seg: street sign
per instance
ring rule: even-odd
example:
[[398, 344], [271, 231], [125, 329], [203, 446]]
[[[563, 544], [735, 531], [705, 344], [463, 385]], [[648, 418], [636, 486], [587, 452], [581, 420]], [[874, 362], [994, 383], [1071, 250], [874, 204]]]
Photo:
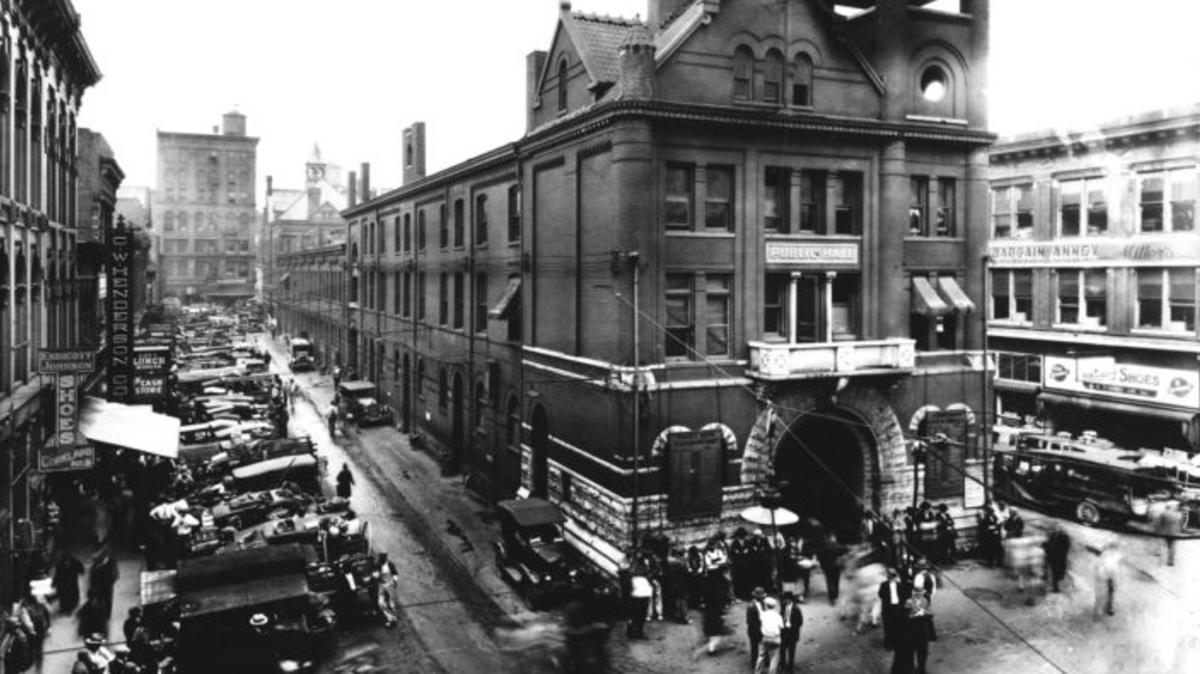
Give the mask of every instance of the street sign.
[[91, 372], [95, 370], [96, 355], [94, 350], [82, 349], [52, 350], [44, 349], [39, 352], [39, 366], [38, 371], [42, 374]]

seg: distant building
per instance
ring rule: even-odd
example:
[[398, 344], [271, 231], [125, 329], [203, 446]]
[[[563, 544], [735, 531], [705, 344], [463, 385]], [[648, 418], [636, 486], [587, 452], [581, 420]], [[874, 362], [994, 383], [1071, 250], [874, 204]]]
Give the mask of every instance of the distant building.
[[310, 339], [315, 349], [315, 356], [320, 367], [332, 367], [347, 364], [343, 350], [348, 331], [347, 327], [348, 309], [346, 302], [349, 280], [345, 272], [345, 243], [335, 243], [325, 246], [308, 248], [279, 254], [274, 262], [277, 283], [271, 294], [272, 311], [278, 322], [279, 331], [290, 336]]
[[224, 114], [220, 131], [215, 126], [212, 134], [158, 132], [157, 186], [154, 192], [152, 210], [161, 229], [160, 261], [164, 296], [176, 297], [185, 302], [207, 301], [224, 303], [254, 296], [256, 282], [255, 203], [256, 149], [259, 138], [246, 136], [246, 117], [238, 112]]
[[1055, 430], [1078, 434], [1088, 429], [1129, 448], [1170, 448], [1200, 451], [1200, 330], [1196, 321], [1200, 246], [1197, 206], [1200, 198], [1200, 107], [1149, 113], [1103, 123], [1094, 128], [1025, 134], [998, 142], [991, 150], [991, 215], [989, 347], [997, 352], [999, 368], [996, 390], [998, 410], [1013, 417], [1039, 417]]
[[146, 249], [143, 258], [138, 260], [136, 274], [140, 276], [144, 275], [144, 281], [139, 287], [138, 303], [145, 306], [161, 303], [162, 297], [158, 271], [159, 265], [158, 257], [161, 247], [161, 236], [154, 226], [152, 211], [152, 191], [149, 187], [125, 186], [117, 190], [117, 199], [115, 207], [117, 215], [124, 218], [125, 222], [139, 231], [139, 238], [145, 243]]
[[272, 176], [267, 176], [267, 190], [263, 215], [265, 224], [260, 239], [260, 261], [264, 270], [263, 279], [267, 292], [274, 286], [280, 273], [275, 262], [279, 256], [345, 242], [346, 231], [341, 212], [347, 205], [347, 189], [342, 180], [341, 167], [323, 160], [319, 147], [315, 145], [305, 168], [305, 189], [291, 189], [276, 187]]
[[[920, 0], [838, 1], [650, 0], [645, 22], [575, 12], [564, 1], [549, 49], [528, 56], [525, 136], [430, 176], [421, 171], [425, 148], [414, 128], [404, 135], [405, 185], [348, 208], [348, 361], [392, 395], [404, 427], [419, 433], [449, 471], [466, 471], [495, 499], [525, 492], [546, 497], [565, 509], [569, 541], [610, 571], [623, 561], [622, 550], [643, 532], [662, 532], [685, 545], [741, 523], [737, 515], [765, 489], [779, 488], [786, 506], [823, 522], [846, 543], [860, 538], [861, 506], [889, 512], [919, 497], [946, 504], [967, 523], [984, 492], [963, 474], [983, 476], [978, 440], [990, 394], [983, 366], [983, 261], [988, 241], [986, 77], [988, 1], [963, 0], [955, 11], [928, 10]], [[927, 468], [914, 467], [909, 442], [942, 431], [954, 440], [937, 449]], [[831, 5], [871, 10], [842, 16]]]
[[80, 303], [77, 317], [78, 343], [99, 349], [103, 338], [104, 328], [102, 287], [107, 257], [106, 236], [110, 232], [116, 216], [117, 192], [124, 177], [111, 148], [102, 134], [83, 128], [78, 130], [78, 160], [77, 271], [79, 282]]

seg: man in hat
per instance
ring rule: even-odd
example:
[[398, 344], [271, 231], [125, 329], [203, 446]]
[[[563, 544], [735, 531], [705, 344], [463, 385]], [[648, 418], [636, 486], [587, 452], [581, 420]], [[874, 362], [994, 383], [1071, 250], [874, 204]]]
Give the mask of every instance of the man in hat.
[[905, 603], [911, 595], [911, 590], [909, 585], [901, 580], [899, 572], [894, 568], [888, 568], [886, 580], [880, 584], [878, 594], [880, 601], [883, 627], [885, 648], [891, 650], [895, 648], [897, 639], [902, 629], [905, 618]]
[[913, 577], [912, 584], [914, 589], [919, 589], [923, 591], [926, 599], [931, 603], [937, 588], [937, 582], [928, 560], [921, 558], [916, 565], [917, 570]]
[[81, 655], [80, 660], [85, 661], [85, 655], [87, 664], [96, 671], [102, 672], [106, 671], [110, 663], [114, 660], [115, 656], [104, 644], [104, 636], [99, 633], [91, 633], [84, 640], [85, 650]]
[[946, 503], [940, 503], [937, 507], [937, 532], [939, 556], [942, 562], [953, 562], [956, 551], [956, 542], [958, 535], [955, 521]]
[[800, 636], [800, 632], [804, 618], [796, 595], [791, 591], [785, 591], [782, 595], [782, 602], [780, 608], [782, 619], [780, 657], [780, 666], [789, 672], [793, 671], [795, 652]]
[[779, 603], [774, 597], [768, 596], [763, 599], [763, 608], [760, 618], [759, 630], [761, 635], [760, 652], [755, 667], [755, 674], [776, 674], [779, 665], [780, 651], [782, 640], [782, 616], [779, 610]]
[[746, 607], [746, 624], [747, 634], [750, 646], [750, 657], [751, 667], [757, 667], [762, 636], [762, 614], [765, 609], [764, 602], [767, 597], [765, 589], [760, 586], [754, 588], [751, 594], [751, 598]]

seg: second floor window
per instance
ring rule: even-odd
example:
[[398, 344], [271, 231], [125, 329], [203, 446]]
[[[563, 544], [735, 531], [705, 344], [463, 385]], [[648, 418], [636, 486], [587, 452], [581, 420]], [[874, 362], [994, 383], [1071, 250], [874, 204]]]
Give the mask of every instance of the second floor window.
[[665, 300], [666, 322], [666, 341], [664, 347], [664, 355], [668, 358], [689, 358], [694, 348], [694, 323], [692, 290], [693, 274], [667, 274], [666, 279], [666, 295]]
[[928, 236], [947, 237], [955, 235], [955, 215], [956, 181], [952, 178], [933, 178], [926, 176], [911, 176], [910, 181], [910, 236]]
[[508, 241], [512, 242], [520, 240], [521, 230], [520, 197], [520, 189], [518, 185], [514, 185], [508, 188], [507, 214], [508, 216]]
[[732, 287], [732, 275], [712, 273], [701, 274], [687, 273], [671, 273], [666, 276], [665, 309], [666, 313], [664, 355], [671, 359], [687, 359], [695, 357], [728, 355], [731, 349]]
[[788, 316], [788, 310], [790, 274], [766, 274], [763, 302], [764, 311], [763, 316], [763, 331], [765, 339], [786, 339], [789, 333]]
[[453, 239], [453, 245], [461, 248], [464, 244], [464, 231], [465, 227], [464, 218], [464, 202], [461, 198], [454, 201], [453, 209], [454, 226]]
[[447, 324], [449, 319], [449, 278], [447, 273], [441, 273], [439, 279], [439, 307], [438, 322], [441, 326]]
[[790, 186], [789, 181], [789, 173], [786, 168], [769, 166], [765, 170], [762, 209], [763, 207], [763, 228], [769, 232], [788, 232], [788, 215], [787, 210]]
[[[406, 216], [403, 222], [402, 241], [403, 251], [407, 252], [411, 250], [411, 220]], [[419, 210], [417, 216], [418, 226], [423, 229], [425, 216], [423, 210]]]
[[1137, 269], [1137, 310], [1136, 325], [1142, 329], [1154, 329], [1175, 332], [1194, 332], [1196, 327], [1196, 270], [1189, 268], [1172, 269]]
[[456, 329], [463, 329], [464, 311], [464, 276], [461, 272], [453, 275], [453, 281], [454, 285], [453, 290], [453, 298], [454, 302], [453, 309], [453, 322], [452, 327]]
[[812, 94], [813, 72], [813, 61], [807, 54], [801, 53], [796, 56], [792, 89], [792, 106], [811, 106], [813, 101]]
[[475, 302], [474, 323], [473, 328], [475, 332], [486, 332], [488, 325], [488, 312], [489, 308], [488, 295], [488, 278], [486, 274], [478, 273], [475, 277]]
[[1089, 327], [1097, 327], [1105, 325], [1107, 308], [1107, 275], [1105, 270], [1086, 270], [1070, 269], [1058, 271], [1057, 323], [1073, 324]]
[[665, 225], [668, 230], [689, 230], [692, 226], [692, 212], [694, 177], [694, 171], [691, 166], [675, 164], [669, 164], [666, 170], [665, 211]]
[[763, 76], [763, 100], [768, 103], [782, 103], [783, 73], [784, 69], [783, 58], [778, 51], [772, 50], [767, 53], [764, 63]]
[[748, 100], [753, 98], [754, 55], [748, 47], [740, 46], [734, 51], [733, 66], [733, 95], [735, 99]]
[[439, 238], [439, 247], [446, 248], [449, 244], [449, 223], [446, 217], [445, 206], [442, 204], [439, 208], [439, 218], [438, 222]]
[[705, 221], [705, 228], [710, 230], [725, 231], [733, 231], [733, 188], [734, 172], [732, 168], [709, 166], [705, 171], [707, 182]]
[[1063, 181], [1059, 183], [1059, 236], [1102, 235], [1106, 233], [1108, 221], [1107, 206], [1103, 180], [1098, 178]]
[[859, 228], [859, 218], [862, 187], [861, 175], [854, 173], [837, 173], [830, 176], [833, 197], [835, 210], [834, 215], [834, 233], [848, 235], [858, 234]]
[[992, 237], [997, 238], [1029, 238], [1033, 232], [1033, 196], [1032, 185], [1025, 184], [996, 188], [992, 190]]
[[478, 194], [475, 199], [475, 209], [474, 214], [475, 230], [474, 234], [475, 238], [474, 244], [478, 246], [487, 244], [488, 237], [487, 194]]
[[1189, 232], [1195, 230], [1195, 211], [1197, 195], [1200, 190], [1196, 169], [1193, 167], [1139, 175], [1139, 215], [1140, 231], [1146, 233], [1169, 232]]
[[1028, 270], [997, 270], [992, 273], [992, 319], [1020, 322], [1029, 322], [1032, 318], [1032, 272]]

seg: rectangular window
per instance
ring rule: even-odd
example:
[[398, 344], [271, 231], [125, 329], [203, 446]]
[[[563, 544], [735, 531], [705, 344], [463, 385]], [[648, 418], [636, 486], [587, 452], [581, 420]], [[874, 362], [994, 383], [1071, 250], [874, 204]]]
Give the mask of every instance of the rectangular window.
[[956, 197], [956, 182], [954, 178], [939, 178], [937, 182], [937, 199], [935, 216], [934, 235], [941, 237], [953, 237], [956, 233], [955, 207]]
[[1079, 322], [1080, 284], [1080, 272], [1076, 270], [1063, 270], [1058, 273], [1058, 310], [1057, 323], [1075, 324]]
[[411, 289], [412, 272], [405, 271], [403, 275], [403, 281], [400, 293], [402, 299], [401, 312], [401, 316], [408, 317], [411, 315]]
[[417, 242], [417, 251], [423, 251], [426, 247], [426, 230], [425, 223], [423, 219], [418, 218], [416, 230]]
[[403, 281], [403, 274], [398, 272], [393, 275], [393, 313], [398, 315], [402, 313], [402, 300], [404, 296]]
[[993, 238], [1027, 238], [1032, 236], [1033, 224], [1033, 191], [1031, 185], [1018, 185], [992, 189]]
[[710, 167], [705, 170], [707, 184], [705, 222], [706, 229], [721, 231], [733, 231], [733, 193], [734, 171], [731, 167]]
[[475, 332], [486, 332], [488, 325], [488, 311], [489, 307], [488, 294], [488, 278], [486, 274], [478, 273], [475, 277], [475, 312], [473, 328]]
[[464, 245], [465, 225], [464, 219], [465, 215], [464, 210], [464, 202], [461, 198], [454, 201], [453, 210], [454, 220], [453, 243], [454, 247], [461, 247]]
[[488, 238], [487, 194], [480, 194], [475, 197], [474, 226], [475, 245], [479, 246], [486, 245]]
[[439, 278], [439, 305], [438, 322], [441, 326], [447, 324], [449, 320], [449, 283], [448, 274], [443, 272]]
[[1088, 325], [1099, 326], [1106, 326], [1107, 310], [1107, 272], [1103, 270], [1089, 270], [1082, 273], [1083, 290], [1084, 314], [1083, 322]]
[[927, 222], [929, 203], [929, 179], [925, 176], [911, 176], [910, 181], [909, 236], [924, 236], [928, 234]]
[[692, 212], [694, 177], [694, 172], [691, 166], [672, 164], [667, 166], [666, 173], [665, 206], [665, 227], [670, 230], [687, 230], [692, 228]]
[[764, 339], [787, 339], [789, 327], [787, 307], [789, 294], [790, 274], [767, 274], [765, 285], [763, 303], [764, 308], [763, 321]]
[[[411, 220], [406, 215], [403, 224], [402, 239], [403, 251], [408, 253], [411, 249]], [[424, 209], [417, 212], [418, 226], [423, 229], [423, 225], [425, 217]]]
[[1143, 174], [1139, 178], [1139, 199], [1140, 231], [1149, 233], [1162, 232], [1189, 232], [1195, 230], [1195, 206], [1199, 187], [1196, 168], [1190, 167], [1183, 169], [1179, 169]]
[[856, 173], [838, 173], [830, 178], [835, 181], [833, 187], [833, 194], [835, 202], [834, 225], [834, 233], [845, 235], [858, 234], [858, 220], [860, 208], [862, 187], [861, 175]]
[[418, 319], [424, 321], [427, 315], [426, 308], [427, 294], [426, 273], [420, 272], [417, 276], [416, 298]]
[[1194, 332], [1196, 311], [1195, 301], [1196, 283], [1196, 273], [1194, 269], [1175, 268], [1168, 270], [1169, 306], [1169, 322], [1166, 327], [1170, 330]]
[[514, 185], [509, 187], [508, 192], [507, 210], [508, 220], [508, 242], [514, 242], [519, 240], [521, 234], [520, 189], [519, 185]]
[[730, 335], [731, 302], [730, 292], [733, 278], [729, 275], [720, 275], [710, 274], [706, 276], [705, 294], [706, 314], [705, 353], [710, 356], [727, 356], [730, 349]]
[[824, 234], [826, 230], [825, 226], [824, 203], [823, 196], [825, 192], [824, 174], [813, 171], [801, 171], [799, 227], [802, 232]]
[[1006, 270], [992, 271], [992, 309], [991, 318], [995, 320], [1009, 320], [1011, 316], [1010, 300], [1011, 296], [1011, 272]]
[[667, 274], [665, 306], [666, 320], [666, 339], [664, 351], [667, 358], [688, 358], [694, 347], [694, 323], [692, 290], [694, 277], [690, 274]]
[[765, 168], [763, 202], [763, 227], [766, 232], [788, 232], [789, 171], [785, 168], [769, 166]]
[[858, 311], [859, 279], [857, 275], [849, 274], [839, 274], [833, 281], [831, 285], [832, 314], [830, 318], [832, 331], [834, 339], [843, 339], [855, 337], [858, 332]]
[[1103, 178], [1091, 178], [1065, 181], [1059, 183], [1059, 236], [1102, 235], [1107, 232], [1107, 206]]
[[453, 309], [453, 322], [452, 327], [455, 329], [462, 329], [464, 317], [464, 275], [461, 273], [455, 273], [453, 279], [454, 286], [453, 290], [454, 294], [453, 298], [454, 302]]
[[1028, 270], [1015, 270], [1013, 274], [1013, 288], [1012, 293], [1013, 301], [1014, 319], [1021, 321], [1030, 321], [1032, 317], [1032, 272]]

